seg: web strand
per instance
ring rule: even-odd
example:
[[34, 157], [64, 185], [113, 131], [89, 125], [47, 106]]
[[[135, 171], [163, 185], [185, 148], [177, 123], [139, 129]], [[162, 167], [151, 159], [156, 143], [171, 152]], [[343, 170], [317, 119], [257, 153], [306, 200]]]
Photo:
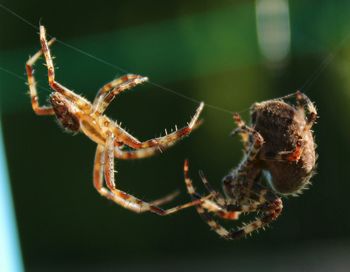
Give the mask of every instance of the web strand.
[[345, 35], [345, 36], [328, 54], [322, 61], [305, 82], [299, 89], [301, 91], [305, 92], [305, 90], [309, 89], [311, 86], [319, 77], [329, 66], [333, 61], [336, 56], [345, 43], [349, 40], [350, 36], [350, 32]]
[[[350, 32], [338, 44], [323, 60], [320, 64], [313, 72], [299, 89], [303, 91], [311, 87], [311, 86], [328, 67], [332, 62], [340, 49], [343, 45], [350, 37]], [[73, 50], [94, 60], [112, 68], [124, 73], [130, 73], [127, 69], [123, 68], [97, 56], [83, 50], [65, 42], [59, 39], [56, 39], [58, 43], [59, 43]], [[200, 100], [194, 98], [183, 94], [180, 92], [174, 90], [152, 81], [147, 82], [154, 86], [167, 92], [192, 102], [198, 104], [200, 103]], [[7, 12], [33, 28], [39, 31], [39, 27], [35, 25], [23, 17], [7, 7], [0, 3], [0, 7]], [[218, 106], [206, 103], [206, 107], [225, 113], [232, 115], [235, 112]], [[26, 81], [26, 78], [24, 78], [15, 73], [4, 68], [0, 67], [0, 70], [4, 71], [18, 78]], [[238, 112], [243, 112], [248, 109], [245, 109]], [[48, 37], [52, 37], [50, 34]]]
[[[130, 72], [126, 69], [94, 55], [81, 49], [76, 47], [61, 40], [56, 38], [57, 42], [71, 49], [96, 61], [106, 65], [119, 71], [123, 73], [128, 73]], [[165, 91], [194, 103], [199, 104], [201, 101], [192, 97], [183, 94], [179, 92], [164, 86], [152, 81], [148, 81], [148, 83]], [[23, 17], [6, 7], [0, 3], [0, 7], [36, 30], [39, 30], [39, 27], [35, 25]], [[217, 106], [206, 103], [206, 107], [232, 115], [234, 112], [230, 110]], [[13, 75], [19, 76], [12, 72], [7, 70], [8, 73]], [[46, 35], [50, 38], [54, 36]], [[4, 71], [7, 69], [1, 69]]]
[[[0, 70], [6, 73], [23, 81], [27, 84], [28, 78], [23, 76], [19, 75], [16, 73], [12, 71], [0, 66]], [[51, 90], [42, 86], [36, 82], [36, 84], [37, 88], [50, 92], [51, 92]]]

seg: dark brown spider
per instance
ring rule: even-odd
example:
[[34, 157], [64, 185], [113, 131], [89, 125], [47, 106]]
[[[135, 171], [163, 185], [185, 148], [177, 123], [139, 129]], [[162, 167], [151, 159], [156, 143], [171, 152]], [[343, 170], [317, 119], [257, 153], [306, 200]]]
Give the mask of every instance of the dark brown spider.
[[[59, 83], [55, 79], [55, 71], [49, 47], [55, 40], [47, 41], [45, 28], [40, 25], [40, 35], [41, 49], [27, 61], [26, 68], [33, 111], [38, 115], [55, 115], [60, 125], [67, 131], [75, 133], [82, 132], [97, 144], [94, 167], [93, 178], [94, 187], [101, 195], [130, 210], [139, 213], [149, 211], [162, 215], [166, 215], [186, 207], [201, 203], [201, 201], [194, 201], [165, 211], [157, 206], [168, 202], [174, 198], [175, 194], [157, 200], [149, 203], [135, 197], [117, 188], [114, 176], [114, 158], [123, 159], [138, 159], [151, 156], [173, 145], [179, 140], [188, 135], [200, 124], [199, 117], [205, 103], [200, 104], [195, 114], [188, 125], [162, 137], [155, 138], [142, 142], [137, 139], [126, 131], [118, 124], [106, 116], [104, 112], [108, 106], [117, 95], [148, 80], [145, 76], [129, 74], [116, 79], [104, 85], [99, 91], [93, 103], [80, 96]], [[43, 53], [48, 71], [48, 81], [53, 91], [50, 95], [50, 106], [43, 106], [39, 105], [33, 66]]]
[[[317, 158], [313, 134], [311, 129], [317, 118], [316, 108], [306, 95], [298, 91], [284, 97], [253, 104], [251, 108], [251, 126], [246, 125], [238, 114], [234, 114], [234, 120], [238, 127], [232, 134], [240, 134], [244, 145], [244, 157], [238, 167], [232, 170], [228, 175], [223, 178], [223, 187], [224, 195], [212, 189], [204, 175], [200, 172], [203, 183], [212, 196], [203, 201], [196, 208], [198, 212], [213, 230], [226, 239], [234, 239], [243, 237], [258, 229], [263, 228], [279, 216], [283, 208], [281, 196], [298, 194], [308, 185], [314, 172]], [[241, 213], [253, 213], [260, 213], [255, 220], [237, 229], [228, 230], [222, 226], [212, 217], [212, 213], [217, 216], [225, 219], [234, 220], [238, 219]], [[188, 162], [185, 160], [184, 171], [186, 184], [188, 192], [194, 200], [204, 199], [196, 193], [188, 174]], [[287, 103], [286, 99], [295, 98], [296, 104]]]

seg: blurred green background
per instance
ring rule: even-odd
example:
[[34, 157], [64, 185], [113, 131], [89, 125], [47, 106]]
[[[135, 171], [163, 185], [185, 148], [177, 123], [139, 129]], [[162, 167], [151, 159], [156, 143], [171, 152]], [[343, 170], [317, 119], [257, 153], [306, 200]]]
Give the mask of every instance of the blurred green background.
[[[82, 135], [72, 136], [62, 132], [51, 117], [38, 117], [32, 111], [25, 81], [0, 70], [1, 118], [21, 244], [26, 270], [31, 271], [175, 271], [179, 270], [206, 271], [320, 271], [348, 271], [350, 264], [349, 170], [350, 58], [350, 1], [297, 1], [275, 0], [247, 1], [97, 1], [2, 1], [3, 4], [36, 25], [40, 22], [47, 27], [48, 33], [69, 44], [132, 72], [148, 76], [150, 80], [185, 95], [231, 111], [240, 111], [245, 119], [249, 119], [249, 106], [254, 102], [282, 96], [301, 88], [317, 105], [320, 116], [315, 132], [319, 155], [318, 173], [313, 179], [313, 186], [300, 197], [285, 199], [283, 215], [268, 229], [247, 239], [228, 242], [221, 239], [204, 224], [192, 208], [166, 218], [150, 214], [137, 215], [111, 203], [99, 196], [92, 186], [92, 173], [95, 144]], [[189, 199], [184, 186], [182, 168], [184, 159], [189, 158], [192, 177], [199, 191], [204, 191], [197, 173], [201, 168], [216, 188], [220, 189], [222, 177], [241, 160], [242, 154], [239, 139], [228, 136], [234, 125], [230, 114], [206, 106], [203, 116], [205, 123], [189, 137], [162, 155], [139, 161], [116, 161], [116, 178], [119, 188], [150, 201], [179, 188], [183, 194], [173, 203], [180, 203]], [[118, 97], [106, 112], [110, 117], [122, 122], [140, 140], [156, 136], [175, 125], [183, 126], [194, 112], [196, 104], [150, 84], [145, 84]], [[58, 43], [52, 47], [59, 82], [92, 100], [101, 86], [123, 72]], [[24, 78], [24, 63], [39, 47], [37, 30], [0, 8], [0, 66]], [[36, 73], [40, 86], [40, 99], [44, 103], [49, 95], [45, 67], [39, 63]]]

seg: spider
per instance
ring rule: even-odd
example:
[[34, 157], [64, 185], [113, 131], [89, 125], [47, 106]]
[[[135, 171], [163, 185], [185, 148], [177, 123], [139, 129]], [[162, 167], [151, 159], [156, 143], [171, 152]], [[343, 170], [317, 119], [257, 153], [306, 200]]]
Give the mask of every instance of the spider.
[[[233, 117], [237, 127], [231, 134], [240, 134], [244, 147], [244, 157], [238, 166], [222, 179], [224, 195], [214, 190], [202, 172], [198, 172], [205, 187], [210, 193], [210, 197], [195, 207], [198, 213], [217, 234], [224, 238], [231, 240], [247, 236], [256, 230], [263, 229], [280, 215], [283, 207], [281, 196], [296, 195], [306, 188], [315, 170], [317, 157], [312, 128], [317, 118], [317, 112], [315, 106], [305, 94], [298, 91], [284, 97], [253, 104], [251, 108], [251, 126], [246, 125], [237, 112]], [[219, 224], [212, 214], [220, 218], [231, 220], [237, 220], [241, 213], [259, 213], [258, 217], [253, 221], [243, 225], [239, 228], [229, 230]], [[202, 198], [195, 190], [190, 179], [188, 161], [186, 160], [184, 166], [184, 173], [187, 190], [193, 200], [198, 200]], [[295, 98], [295, 104], [287, 103], [287, 99]]]
[[[114, 158], [123, 159], [138, 159], [151, 156], [173, 145], [179, 140], [190, 134], [193, 129], [200, 125], [199, 116], [204, 106], [203, 101], [198, 107], [194, 116], [186, 126], [162, 137], [156, 138], [141, 142], [104, 114], [105, 110], [117, 95], [131, 88], [148, 80], [147, 78], [139, 75], [129, 74], [116, 79], [106, 84], [99, 90], [93, 104], [62, 85], [55, 80], [55, 71], [49, 47], [55, 41], [54, 37], [48, 42], [46, 38], [46, 31], [44, 26], [40, 26], [40, 35], [41, 49], [28, 60], [26, 64], [30, 97], [33, 110], [38, 115], [55, 115], [59, 123], [66, 131], [74, 133], [81, 132], [98, 144], [95, 156], [93, 175], [93, 185], [101, 195], [130, 210], [139, 213], [149, 211], [161, 215], [166, 215], [188, 206], [200, 203], [196, 201], [166, 210], [161, 209], [157, 206], [171, 201], [177, 193], [169, 195], [163, 198], [148, 203], [118, 189], [115, 182], [114, 173]], [[49, 86], [53, 89], [49, 99], [51, 106], [43, 106], [39, 105], [33, 66], [43, 53], [47, 65]], [[107, 186], [104, 186], [104, 179]]]

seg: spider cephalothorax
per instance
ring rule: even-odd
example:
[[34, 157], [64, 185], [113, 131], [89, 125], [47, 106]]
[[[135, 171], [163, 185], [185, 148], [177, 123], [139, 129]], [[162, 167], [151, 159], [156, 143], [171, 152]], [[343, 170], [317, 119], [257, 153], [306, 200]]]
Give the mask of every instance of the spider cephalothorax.
[[[306, 95], [299, 92], [277, 99], [256, 103], [251, 108], [251, 126], [246, 125], [238, 114], [234, 114], [234, 120], [238, 127], [232, 132], [241, 136], [244, 146], [245, 155], [239, 166], [231, 171], [223, 178], [223, 195], [213, 190], [202, 173], [200, 173], [203, 182], [212, 197], [205, 200], [196, 209], [212, 228], [221, 236], [228, 239], [240, 238], [258, 229], [263, 228], [279, 216], [283, 208], [281, 196], [297, 194], [308, 184], [311, 177], [314, 172], [317, 155], [316, 156], [313, 134], [311, 129], [317, 117], [316, 108]], [[243, 213], [260, 213], [256, 220], [234, 230], [228, 230], [223, 227], [212, 217], [212, 213], [220, 218], [235, 220]], [[187, 188], [193, 199], [203, 199], [200, 195], [195, 192], [188, 174], [188, 163], [186, 160], [184, 169]], [[297, 101], [293, 104], [285, 102], [293, 97]]]
[[[49, 47], [55, 40], [47, 41], [45, 28], [40, 25], [40, 35], [41, 49], [26, 62], [26, 69], [33, 111], [38, 115], [55, 115], [59, 124], [67, 131], [75, 133], [82, 132], [97, 144], [93, 176], [94, 186], [101, 195], [130, 210], [139, 213], [149, 211], [162, 215], [170, 214], [180, 209], [200, 203], [202, 201], [194, 201], [165, 211], [157, 206], [174, 199], [175, 193], [164, 198], [149, 203], [141, 200], [117, 188], [114, 178], [114, 158], [125, 159], [138, 159], [151, 156], [173, 145], [179, 140], [188, 135], [200, 124], [199, 117], [205, 103], [200, 104], [195, 114], [188, 125], [162, 137], [155, 138], [142, 142], [130, 134], [118, 124], [103, 114], [107, 107], [117, 95], [148, 80], [145, 76], [129, 74], [116, 79], [106, 84], [99, 90], [95, 99], [92, 103], [57, 82], [55, 78], [55, 71]], [[43, 106], [39, 105], [33, 66], [43, 53], [48, 71], [48, 81], [53, 91], [50, 96], [50, 106]]]

